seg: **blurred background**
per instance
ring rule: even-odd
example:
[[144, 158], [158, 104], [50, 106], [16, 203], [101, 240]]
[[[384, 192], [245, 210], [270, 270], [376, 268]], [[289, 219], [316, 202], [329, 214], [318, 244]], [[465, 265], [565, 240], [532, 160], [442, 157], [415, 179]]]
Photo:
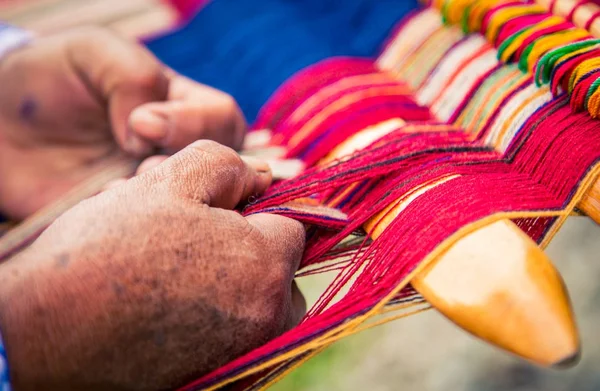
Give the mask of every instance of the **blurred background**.
[[[305, 364], [275, 386], [273, 390], [392, 390], [407, 389], [427, 391], [457, 390], [480, 391], [600, 391], [600, 228], [584, 217], [572, 217], [550, 246], [548, 253], [562, 273], [571, 295], [582, 338], [583, 354], [582, 360], [575, 368], [561, 371], [540, 369], [497, 350], [464, 333], [433, 310], [381, 326], [347, 338], [335, 344], [323, 353]], [[44, 34], [84, 25], [106, 25], [129, 38], [150, 37], [175, 26], [179, 18], [177, 12], [165, 2], [154, 0], [0, 0], [0, 20]], [[309, 303], [314, 302], [328, 281], [327, 275], [300, 279], [299, 283]]]

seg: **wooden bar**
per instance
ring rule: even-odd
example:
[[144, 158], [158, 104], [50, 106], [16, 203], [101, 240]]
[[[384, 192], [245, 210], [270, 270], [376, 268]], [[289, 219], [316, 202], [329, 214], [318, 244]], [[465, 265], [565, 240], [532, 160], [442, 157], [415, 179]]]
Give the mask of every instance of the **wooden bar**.
[[[461, 239], [411, 281], [414, 288], [436, 309], [466, 331], [500, 348], [540, 365], [561, 368], [577, 363], [580, 353], [579, 337], [567, 291], [560, 275], [544, 252], [520, 229], [511, 220], [502, 220], [479, 229]], [[375, 240], [410, 202], [431, 188], [454, 178], [450, 177], [417, 190], [384, 210], [365, 224], [365, 229]], [[394, 129], [384, 123], [354, 135], [334, 149], [323, 162], [328, 162], [364, 148]]]

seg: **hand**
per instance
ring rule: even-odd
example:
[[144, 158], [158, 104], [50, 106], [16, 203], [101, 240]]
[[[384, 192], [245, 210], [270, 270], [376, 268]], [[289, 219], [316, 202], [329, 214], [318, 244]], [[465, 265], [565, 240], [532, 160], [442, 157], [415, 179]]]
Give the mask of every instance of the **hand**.
[[243, 141], [246, 125], [242, 114], [232, 98], [224, 93], [193, 82], [168, 70], [144, 48], [102, 29], [84, 29], [42, 38], [0, 60], [0, 182], [0, 213], [17, 220], [23, 219], [60, 196], [110, 162], [127, 156], [131, 159], [145, 157], [159, 150], [171, 153], [198, 139], [211, 139], [238, 149]]
[[168, 159], [159, 166], [80, 204], [66, 213], [47, 229], [29, 249], [0, 267], [0, 325], [8, 354], [12, 379], [16, 390], [47, 390], [166, 389], [179, 386], [218, 367], [280, 334], [298, 322], [305, 311], [304, 300], [292, 281], [302, 255], [305, 233], [301, 223], [280, 216], [260, 214], [244, 217], [231, 209], [252, 195], [264, 191], [272, 179], [267, 165], [253, 160], [245, 164], [233, 150], [209, 141], [199, 141]]

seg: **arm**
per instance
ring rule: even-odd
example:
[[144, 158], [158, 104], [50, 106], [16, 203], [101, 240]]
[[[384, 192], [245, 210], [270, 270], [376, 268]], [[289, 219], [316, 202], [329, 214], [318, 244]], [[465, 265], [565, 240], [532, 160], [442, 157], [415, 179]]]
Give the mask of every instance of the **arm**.
[[[270, 170], [255, 160], [245, 164], [233, 150], [211, 141], [200, 141], [168, 158], [160, 156], [157, 164], [140, 175], [76, 206], [51, 225], [29, 248], [0, 267], [0, 327], [8, 356], [13, 387], [17, 390], [163, 389], [176, 387], [214, 369], [289, 329], [303, 314], [303, 300], [292, 281], [302, 252], [304, 229], [300, 223], [277, 216], [257, 215], [245, 218], [232, 209], [270, 184]], [[155, 150], [174, 153], [196, 139], [209, 138], [237, 148], [242, 142], [246, 124], [234, 101], [225, 94], [169, 72], [144, 49], [109, 32], [87, 29], [44, 38], [10, 52], [0, 65], [0, 210], [20, 220], [57, 198], [100, 165], [115, 156], [139, 160]]]
[[304, 231], [301, 223], [274, 215], [256, 215], [246, 218], [231, 209], [251, 195], [262, 192], [270, 183], [270, 170], [261, 162], [244, 163], [234, 151], [213, 142], [200, 141], [170, 158], [161, 165], [122, 185], [84, 202], [61, 217], [25, 252], [0, 268], [0, 327], [4, 334], [15, 390], [56, 390], [167, 389], [177, 387], [220, 366], [277, 336], [298, 322], [304, 311], [304, 303], [292, 280], [302, 254]]

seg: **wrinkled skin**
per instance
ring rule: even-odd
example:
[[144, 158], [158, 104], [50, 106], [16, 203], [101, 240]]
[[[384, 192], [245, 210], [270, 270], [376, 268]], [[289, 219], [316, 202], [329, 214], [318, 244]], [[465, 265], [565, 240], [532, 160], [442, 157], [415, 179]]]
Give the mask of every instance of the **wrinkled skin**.
[[[27, 250], [0, 266], [0, 328], [8, 355], [14, 390], [147, 390], [175, 388], [218, 367], [290, 329], [304, 315], [305, 303], [293, 280], [303, 249], [305, 230], [300, 223], [280, 216], [261, 214], [244, 217], [232, 209], [268, 188], [272, 178], [268, 165], [256, 160], [242, 160], [234, 150], [213, 141], [198, 141], [171, 156], [153, 156], [142, 163], [135, 178], [114, 182], [106, 191], [77, 205], [54, 222]], [[155, 150], [176, 151], [196, 138], [211, 138], [234, 147], [241, 145], [245, 126], [236, 104], [228, 96], [165, 71], [149, 53], [106, 32], [81, 31], [85, 39], [69, 34], [48, 38], [47, 45], [37, 44], [15, 52], [0, 64], [0, 83], [11, 87], [0, 91], [0, 209], [15, 218], [24, 218], [58, 197], [114, 157], [141, 158]], [[32, 108], [22, 106], [29, 99], [35, 102]]]

